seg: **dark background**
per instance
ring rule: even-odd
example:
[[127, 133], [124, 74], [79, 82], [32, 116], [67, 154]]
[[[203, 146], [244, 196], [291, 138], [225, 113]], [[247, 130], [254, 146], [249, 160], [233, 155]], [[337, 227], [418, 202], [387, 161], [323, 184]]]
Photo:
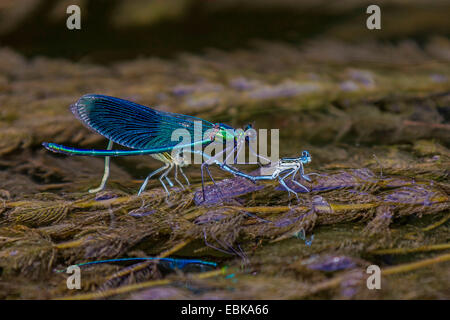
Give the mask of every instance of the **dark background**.
[[[42, 55], [101, 63], [144, 56], [171, 57], [181, 52], [201, 52], [206, 48], [232, 49], [250, 47], [255, 40], [279, 41], [300, 44], [309, 38], [326, 37], [353, 42], [375, 39], [394, 43], [405, 38], [415, 40], [419, 45], [431, 35], [448, 36], [450, 28], [449, 16], [450, 1], [427, 1], [423, 0], [401, 1], [377, 1], [351, 0], [334, 2], [315, 0], [298, 1], [290, 0], [237, 1], [229, 0], [156, 0], [152, 1], [134, 0], [89, 0], [79, 1], [35, 0], [5, 0], [0, 2], [0, 45], [12, 47], [27, 56]], [[366, 9], [369, 4], [379, 4], [382, 12], [382, 30], [370, 31], [365, 26], [367, 16]], [[66, 7], [71, 4], [78, 4], [81, 8], [81, 30], [71, 31], [66, 28]]]

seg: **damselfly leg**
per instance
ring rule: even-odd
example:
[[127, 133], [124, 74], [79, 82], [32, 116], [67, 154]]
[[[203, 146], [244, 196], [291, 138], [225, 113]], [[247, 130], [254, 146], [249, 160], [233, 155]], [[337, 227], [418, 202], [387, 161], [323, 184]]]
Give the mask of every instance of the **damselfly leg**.
[[[95, 188], [89, 190], [89, 193], [96, 193], [103, 190], [109, 177], [110, 169], [110, 156], [106, 156], [105, 158], [104, 173], [100, 184], [99, 187]], [[111, 140], [109, 140], [106, 151], [107, 150], [112, 150], [113, 145], [113, 141]]]
[[178, 169], [184, 178], [186, 182], [187, 186], [190, 186], [190, 183], [181, 166], [175, 166], [175, 174], [174, 176], [176, 181], [183, 189], [184, 190], [185, 188], [183, 184], [179, 181], [177, 177], [178, 173]]
[[285, 181], [285, 180], [288, 176], [292, 174], [293, 173], [289, 172], [287, 174], [283, 176], [279, 176], [278, 179], [280, 183], [287, 191], [288, 191], [289, 197], [292, 192], [296, 197], [298, 202], [299, 200], [298, 193], [292, 189], [288, 187]]
[[151, 173], [146, 179], [140, 189], [138, 196], [144, 191], [149, 179], [153, 176], [164, 170], [159, 179], [160, 182], [167, 194], [167, 195], [171, 195], [164, 181], [165, 178], [170, 188], [174, 187], [173, 183], [168, 176], [171, 171], [175, 168], [174, 178], [176, 182], [180, 185], [183, 190], [185, 189], [184, 185], [179, 181], [178, 176], [178, 168], [185, 179], [188, 185], [190, 185], [189, 181], [187, 177], [183, 172], [182, 167], [187, 165], [182, 156], [178, 154], [174, 157], [168, 152], [163, 152], [165, 153], [151, 155], [156, 159], [166, 163], [164, 166]]
[[[138, 196], [142, 195], [141, 194], [145, 189], [147, 185], [150, 178], [162, 171], [167, 169], [169, 166], [170, 165], [166, 163], [164, 166], [150, 173], [146, 178], [140, 188], [139, 193], [138, 191]], [[161, 183], [164, 187], [167, 193], [168, 193], [168, 191], [166, 187], [162, 180], [160, 180]]]
[[[148, 175], [141, 187], [138, 194], [139, 195], [143, 192], [148, 182], [151, 177], [166, 169], [163, 173], [159, 179], [167, 194], [170, 194], [163, 180], [164, 178], [170, 187], [174, 187], [173, 183], [168, 176], [173, 167], [178, 168], [178, 164], [173, 162], [168, 154], [164, 153], [165, 154], [158, 154], [152, 155], [154, 158], [166, 163], [164, 166], [154, 171]], [[95, 188], [89, 190], [90, 193], [96, 193], [103, 190], [109, 177], [110, 171], [110, 156], [106, 156], [105, 159], [104, 173], [99, 187]], [[106, 150], [112, 150], [113, 144], [114, 144], [112, 140], [109, 140], [108, 145]], [[176, 180], [180, 185], [184, 190], [184, 187], [180, 181], [175, 177]], [[182, 173], [188, 183], [187, 177]]]

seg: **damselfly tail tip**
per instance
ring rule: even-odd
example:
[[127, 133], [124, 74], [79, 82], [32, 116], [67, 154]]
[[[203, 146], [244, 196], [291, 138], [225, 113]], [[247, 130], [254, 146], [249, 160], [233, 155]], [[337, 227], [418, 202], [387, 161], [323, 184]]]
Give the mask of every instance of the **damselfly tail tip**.
[[53, 152], [57, 152], [56, 151], [54, 147], [54, 144], [53, 143], [43, 142], [42, 145], [48, 150]]

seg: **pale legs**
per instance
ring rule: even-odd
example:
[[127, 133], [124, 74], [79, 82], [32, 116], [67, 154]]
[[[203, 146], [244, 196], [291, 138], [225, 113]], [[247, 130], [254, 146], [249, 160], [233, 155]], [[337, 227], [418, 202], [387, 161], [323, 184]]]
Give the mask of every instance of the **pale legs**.
[[173, 184], [167, 176], [175, 166], [175, 173], [174, 178], [177, 183], [181, 186], [183, 190], [185, 189], [184, 185], [179, 181], [177, 176], [179, 167], [181, 173], [185, 179], [188, 186], [190, 185], [189, 181], [182, 169], [182, 167], [187, 165], [184, 160], [181, 156], [177, 155], [177, 157], [173, 158], [170, 153], [166, 152], [164, 153], [152, 155], [155, 159], [157, 159], [165, 163], [165, 165], [149, 174], [142, 185], [138, 193], [139, 196], [145, 189], [147, 185], [150, 178], [155, 175], [164, 170], [165, 170], [159, 179], [167, 194], [170, 195], [170, 191], [167, 188], [163, 180], [165, 177], [170, 187], [173, 187]]
[[[190, 185], [189, 181], [182, 169], [182, 167], [187, 165], [182, 157], [178, 156], [176, 159], [172, 159], [170, 153], [163, 153], [159, 154], [150, 155], [154, 158], [163, 162], [164, 162], [164, 166], [154, 171], [149, 174], [140, 188], [138, 195], [142, 193], [146, 187], [150, 178], [155, 175], [163, 171], [164, 171], [159, 180], [168, 196], [170, 193], [166, 185], [163, 180], [164, 178], [167, 182], [170, 188], [174, 186], [174, 185], [167, 175], [169, 174], [171, 170], [175, 167], [175, 180], [184, 190], [185, 188], [183, 184], [178, 180], [178, 168], [186, 181], [188, 186]], [[98, 187], [89, 190], [90, 193], [96, 193], [103, 190], [109, 177], [110, 169], [110, 157], [106, 155], [105, 160], [104, 173], [102, 178], [101, 183]], [[112, 150], [113, 145], [113, 141], [109, 140], [107, 150]]]
[[[94, 188], [89, 190], [89, 193], [96, 193], [103, 190], [105, 186], [109, 176], [110, 170], [109, 166], [110, 164], [110, 157], [108, 156], [105, 157], [104, 173], [103, 177], [99, 186], [100, 187]], [[109, 140], [107, 148], [107, 150], [112, 150], [113, 145], [113, 141], [111, 140]]]

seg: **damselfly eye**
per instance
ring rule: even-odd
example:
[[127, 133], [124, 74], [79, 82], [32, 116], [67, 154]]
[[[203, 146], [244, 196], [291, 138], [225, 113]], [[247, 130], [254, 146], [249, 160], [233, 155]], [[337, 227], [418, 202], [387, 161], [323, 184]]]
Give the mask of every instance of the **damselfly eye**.
[[311, 157], [308, 151], [303, 151], [302, 153], [301, 160], [303, 163], [307, 163], [311, 162]]
[[248, 125], [245, 131], [245, 135], [247, 140], [250, 141], [255, 141], [257, 137], [257, 132], [250, 126], [252, 125]]

